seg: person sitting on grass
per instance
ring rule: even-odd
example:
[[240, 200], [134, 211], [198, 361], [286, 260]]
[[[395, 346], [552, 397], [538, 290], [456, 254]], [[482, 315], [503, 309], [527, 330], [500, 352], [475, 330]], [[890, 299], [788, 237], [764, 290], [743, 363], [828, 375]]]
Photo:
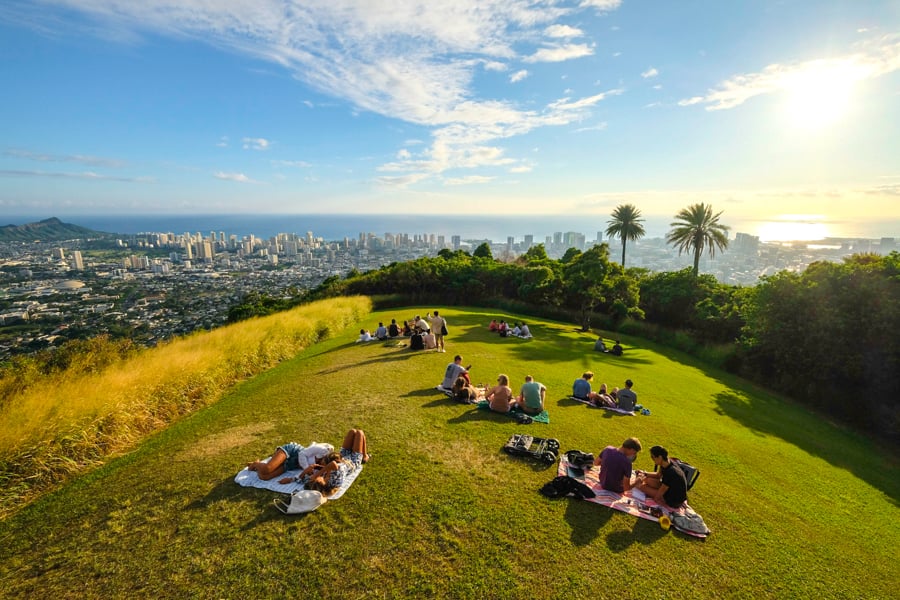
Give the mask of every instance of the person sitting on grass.
[[546, 387], [541, 383], [534, 381], [534, 377], [528, 374], [525, 378], [525, 382], [522, 386], [516, 402], [517, 406], [525, 413], [529, 415], [539, 415], [544, 409], [544, 404], [546, 392]]
[[466, 377], [460, 376], [455, 381], [451, 389], [452, 398], [459, 401], [469, 404], [477, 402], [478, 397], [478, 390], [470, 384]]
[[637, 394], [632, 391], [633, 384], [632, 380], [628, 379], [625, 382], [625, 388], [617, 390], [616, 397], [618, 408], [628, 411], [633, 411], [635, 406], [637, 403]]
[[368, 342], [376, 339], [365, 329], [361, 329], [359, 338], [358, 338], [357, 342]]
[[458, 377], [463, 377], [468, 384], [472, 383], [467, 372], [471, 369], [471, 364], [464, 368], [461, 363], [463, 359], [461, 355], [456, 355], [453, 361], [447, 365], [444, 378], [439, 386], [445, 389], [451, 389], [451, 388]]
[[599, 482], [603, 489], [621, 494], [632, 488], [631, 480], [632, 464], [642, 447], [640, 442], [637, 438], [631, 437], [624, 441], [620, 447], [607, 446], [594, 460], [594, 465], [600, 467]]
[[519, 337], [524, 338], [531, 338], [532, 336], [530, 332], [530, 330], [528, 326], [524, 321], [521, 325], [520, 330]]
[[509, 328], [507, 323], [502, 319], [498, 327], [498, 332], [501, 337], [507, 337], [509, 332]]
[[489, 325], [489, 331], [494, 332], [498, 331], [499, 327], [498, 323], [496, 319], [492, 319]]
[[594, 348], [595, 352], [596, 351], [605, 353], [608, 352], [607, 348], [601, 335], [595, 343]]
[[573, 383], [573, 387], [572, 396], [577, 399], [594, 402], [598, 395], [592, 391], [591, 384], [590, 382], [594, 375], [590, 370], [583, 373], [581, 378], [576, 379]]
[[615, 344], [609, 352], [615, 356], [622, 356], [623, 354], [623, 348], [621, 345], [619, 340], [615, 340]]
[[368, 462], [367, 443], [365, 434], [362, 430], [352, 429], [346, 434], [339, 453], [335, 452], [328, 454], [321, 464], [317, 463], [309, 466], [298, 477], [287, 477], [280, 479], [279, 483], [284, 484], [295, 482], [303, 483], [305, 489], [320, 491], [325, 496], [331, 496], [342, 485], [346, 476], [360, 468], [361, 464]]
[[404, 321], [402, 332], [402, 335], [408, 337], [412, 335], [413, 331], [409, 321]]
[[485, 398], [489, 403], [491, 410], [500, 413], [505, 414], [509, 412], [516, 402], [513, 392], [509, 385], [509, 380], [508, 376], [504, 374], [499, 374], [497, 381], [497, 385], [485, 391]]
[[658, 468], [657, 472], [649, 472], [637, 471], [637, 481], [635, 487], [657, 502], [665, 504], [672, 508], [678, 508], [687, 501], [687, 484], [685, 474], [679, 466], [668, 459], [668, 452], [664, 447], [656, 445], [650, 448], [650, 454], [654, 463]]
[[607, 383], [602, 383], [597, 393], [599, 399], [594, 404], [600, 407], [617, 408], [617, 403], [615, 399], [611, 394], [607, 392]]
[[378, 326], [373, 336], [379, 340], [386, 340], [388, 336], [388, 329], [384, 326], [383, 322], [379, 322]]
[[511, 335], [517, 337], [521, 334], [521, 329], [517, 321], [516, 323], [515, 321], [513, 329], [511, 331]]
[[392, 319], [391, 323], [388, 327], [388, 336], [391, 338], [395, 338], [401, 336], [401, 330], [396, 321], [396, 319]]

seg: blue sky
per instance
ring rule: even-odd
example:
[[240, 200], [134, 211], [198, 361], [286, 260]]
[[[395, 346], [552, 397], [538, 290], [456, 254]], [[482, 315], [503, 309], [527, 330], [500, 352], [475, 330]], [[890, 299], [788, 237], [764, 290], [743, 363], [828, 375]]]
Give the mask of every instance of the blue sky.
[[54, 0], [35, 2], [4, 1], [0, 13], [0, 213], [52, 216], [109, 213], [228, 213], [577, 214], [606, 217], [617, 204], [634, 203], [647, 217], [670, 216], [691, 202], [709, 202], [729, 220], [783, 223], [785, 228], [900, 218], [900, 5], [896, 2], [763, 1], [743, 2], [455, 0], [451, 2], [354, 0], [312, 2], [208, 0]]

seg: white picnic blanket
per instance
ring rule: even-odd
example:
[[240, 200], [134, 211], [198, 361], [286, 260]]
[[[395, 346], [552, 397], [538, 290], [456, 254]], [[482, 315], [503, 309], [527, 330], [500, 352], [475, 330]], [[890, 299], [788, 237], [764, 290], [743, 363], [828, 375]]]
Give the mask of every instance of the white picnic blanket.
[[[279, 484], [278, 481], [285, 477], [298, 477], [301, 471], [299, 469], [288, 471], [270, 480], [264, 480], [260, 479], [256, 471], [251, 471], [245, 467], [235, 476], [234, 481], [240, 485], [246, 487], [253, 487], [265, 489], [289, 495], [295, 491], [304, 489], [303, 484], [295, 482], [291, 482], [287, 484]], [[339, 489], [332, 495], [328, 496], [328, 500], [334, 500], [341, 497], [352, 484], [359, 475], [365, 465], [360, 465], [359, 468], [345, 475], [343, 483]], [[269, 457], [262, 462], [267, 462], [272, 457]]]
[[636, 416], [635, 412], [631, 411], [627, 411], [623, 409], [604, 406], [596, 406], [590, 401], [579, 398], [570, 395], [570, 399], [571, 399], [586, 405], [591, 408], [598, 408], [606, 410], [612, 412], [624, 415], [632, 416]]

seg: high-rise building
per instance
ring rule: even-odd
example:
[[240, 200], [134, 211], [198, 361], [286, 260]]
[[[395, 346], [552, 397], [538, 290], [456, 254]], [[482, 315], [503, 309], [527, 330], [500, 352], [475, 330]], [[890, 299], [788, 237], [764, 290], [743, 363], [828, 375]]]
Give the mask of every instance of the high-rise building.
[[596, 238], [596, 244], [598, 244], [602, 243], [603, 239], [603, 232], [601, 231], [597, 231]]
[[81, 271], [84, 270], [84, 265], [82, 255], [80, 251], [76, 250], [72, 252], [72, 269]]
[[529, 234], [524, 236], [524, 248], [526, 251], [531, 248], [534, 244], [534, 236], [531, 234]]
[[451, 244], [454, 251], [460, 249], [461, 239], [462, 238], [458, 235], [455, 235], [451, 236]]

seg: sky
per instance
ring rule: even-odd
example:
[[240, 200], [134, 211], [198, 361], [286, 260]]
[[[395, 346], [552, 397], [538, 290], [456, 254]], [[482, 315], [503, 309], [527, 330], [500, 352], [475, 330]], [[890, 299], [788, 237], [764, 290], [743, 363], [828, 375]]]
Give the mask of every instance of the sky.
[[650, 0], [323, 0], [319, 1], [243, 0], [4, 0], [0, 5], [0, 215], [344, 213], [348, 214], [575, 215], [602, 222], [618, 204], [633, 203], [648, 218], [670, 217], [691, 203], [706, 202], [722, 213], [722, 223], [756, 223], [764, 238], [839, 231], [863, 223], [880, 223], [900, 236], [900, 3], [895, 1], [761, 0], [735, 2]]

